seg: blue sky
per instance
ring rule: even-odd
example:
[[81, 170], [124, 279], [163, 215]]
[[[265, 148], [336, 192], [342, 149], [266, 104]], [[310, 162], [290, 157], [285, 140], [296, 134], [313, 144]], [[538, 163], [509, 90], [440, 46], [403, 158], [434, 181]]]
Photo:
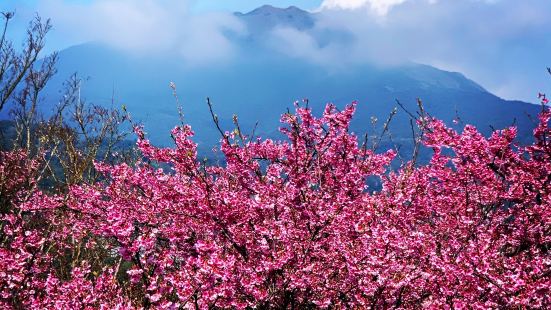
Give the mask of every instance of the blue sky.
[[[280, 7], [285, 7], [293, 5], [306, 9], [313, 9], [319, 7], [323, 0], [280, 0], [276, 1], [260, 0], [198, 0], [191, 4], [198, 11], [222, 10], [231, 11], [237, 11], [244, 12], [249, 11], [264, 4], [268, 4]], [[0, 7], [2, 10], [11, 9], [20, 6], [36, 6], [41, 0], [5, 0], [0, 3]], [[65, 3], [85, 4], [93, 2], [95, 0], [66, 0]]]
[[[90, 41], [98, 41], [133, 52], [160, 53], [177, 49], [187, 61], [202, 63], [217, 61], [230, 61], [237, 51], [235, 47], [224, 35], [228, 30], [241, 35], [247, 31], [231, 13], [237, 11], [246, 12], [264, 4], [285, 7], [292, 5], [318, 12], [319, 20], [312, 31], [300, 31], [289, 29], [278, 29], [266, 36], [282, 53], [331, 66], [347, 61], [351, 64], [370, 61], [385, 63], [412, 61], [428, 64], [447, 70], [461, 72], [494, 93], [508, 99], [519, 99], [535, 102], [534, 94], [547, 89], [551, 83], [545, 69], [551, 62], [551, 0], [303, 0], [299, 1], [283, 0], [276, 1], [258, 0], [0, 0], [0, 10], [16, 10], [17, 14], [10, 28], [10, 36], [16, 41], [22, 37], [28, 22], [36, 12], [45, 17], [51, 17], [54, 29], [48, 39], [47, 51], [60, 50], [69, 46]], [[327, 32], [346, 33], [354, 40], [342, 40], [322, 46], [316, 43], [315, 34]], [[216, 43], [217, 49], [209, 48]]]

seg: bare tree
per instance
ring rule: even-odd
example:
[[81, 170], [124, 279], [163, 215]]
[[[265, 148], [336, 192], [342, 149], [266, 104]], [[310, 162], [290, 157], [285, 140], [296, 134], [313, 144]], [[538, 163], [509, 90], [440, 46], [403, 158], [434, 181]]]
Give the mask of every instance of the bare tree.
[[16, 49], [6, 35], [10, 22], [14, 16], [14, 12], [0, 12], [4, 20], [0, 45], [0, 110], [10, 103], [11, 121], [15, 134], [7, 139], [14, 149], [24, 149], [31, 158], [40, 155], [43, 168], [37, 178], [57, 188], [64, 188], [68, 185], [83, 182], [92, 181], [97, 177], [93, 164], [95, 160], [131, 162], [134, 158], [133, 148], [120, 148], [129, 131], [123, 131], [121, 126], [129, 120], [127, 112], [88, 103], [81, 99], [79, 93], [81, 80], [75, 73], [66, 81], [61, 100], [46, 117], [40, 116], [42, 94], [48, 83], [55, 74], [58, 56], [55, 52], [44, 57], [41, 56], [45, 43], [45, 37], [52, 27], [49, 19], [43, 21], [38, 15], [30, 22], [22, 49]]
[[[14, 12], [1, 12], [4, 22], [2, 33], [0, 40], [0, 111], [4, 108], [5, 104], [12, 99], [18, 87], [30, 74], [36, 76], [30, 79], [37, 83], [48, 75], [40, 70], [48, 70], [52, 68], [57, 56], [54, 54], [46, 58], [43, 66], [38, 70], [33, 68], [42, 52], [45, 44], [45, 37], [52, 27], [49, 19], [43, 21], [38, 15], [31, 21], [27, 30], [25, 42], [20, 52], [16, 49], [11, 41], [7, 39], [6, 35], [9, 24], [14, 16]], [[39, 83], [35, 86], [40, 86]]]
[[129, 133], [127, 130], [123, 130], [122, 126], [129, 123], [129, 116], [125, 111], [88, 103], [80, 99], [78, 93], [81, 82], [80, 78], [75, 73], [65, 84], [65, 94], [60, 102], [54, 115], [46, 121], [41, 122], [37, 131], [38, 139], [37, 144], [40, 149], [44, 150], [47, 156], [46, 167], [49, 176], [57, 185], [64, 186], [84, 182], [94, 182], [97, 178], [94, 167], [94, 160], [131, 162], [134, 157], [133, 148], [126, 146], [121, 146]]
[[33, 142], [37, 138], [35, 134], [40, 120], [38, 113], [38, 107], [41, 99], [40, 95], [50, 79], [56, 73], [56, 69], [55, 65], [57, 60], [57, 54], [55, 53], [43, 59], [40, 65], [31, 66], [26, 76], [23, 84], [21, 90], [14, 95], [14, 107], [11, 112], [14, 117], [16, 131], [17, 135], [14, 142], [20, 147], [23, 147], [30, 151], [32, 150]]

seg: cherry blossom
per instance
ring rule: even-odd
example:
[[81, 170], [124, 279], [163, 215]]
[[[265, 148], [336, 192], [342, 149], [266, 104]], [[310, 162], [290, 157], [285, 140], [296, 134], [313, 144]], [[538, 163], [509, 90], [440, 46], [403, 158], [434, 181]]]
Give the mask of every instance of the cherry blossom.
[[[0, 306], [7, 308], [67, 309], [82, 308], [157, 308], [161, 309], [258, 308], [547, 308], [551, 303], [551, 151], [549, 122], [551, 113], [544, 105], [534, 132], [534, 144], [524, 146], [516, 144], [516, 127], [506, 128], [486, 137], [468, 124], [458, 133], [437, 119], [423, 117], [417, 122], [423, 133], [423, 146], [434, 151], [430, 162], [422, 166], [409, 161], [397, 169], [390, 169], [397, 153], [393, 150], [380, 153], [367, 149], [348, 128], [357, 104], [353, 103], [340, 111], [328, 104], [321, 117], [315, 117], [309, 108], [302, 107], [281, 117], [286, 138], [280, 141], [244, 137], [239, 130], [223, 133], [220, 148], [225, 163], [211, 166], [199, 161], [191, 127], [184, 125], [173, 129], [174, 148], [157, 148], [148, 141], [142, 127], [135, 128], [142, 159], [134, 165], [96, 162], [96, 170], [103, 176], [96, 183], [73, 185], [64, 193], [44, 193], [35, 185], [40, 163], [19, 152], [5, 152], [0, 154], [0, 186], [2, 214], [0, 236]], [[369, 187], [367, 178], [379, 178], [383, 184], [380, 190]]]

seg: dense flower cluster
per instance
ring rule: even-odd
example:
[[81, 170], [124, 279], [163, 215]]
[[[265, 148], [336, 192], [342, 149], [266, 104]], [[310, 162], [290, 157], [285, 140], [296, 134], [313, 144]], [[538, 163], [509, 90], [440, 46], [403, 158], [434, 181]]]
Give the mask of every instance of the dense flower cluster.
[[[145, 158], [134, 166], [97, 163], [96, 168], [104, 177], [99, 182], [71, 187], [66, 194], [53, 196], [41, 193], [32, 182], [32, 174], [39, 164], [21, 165], [25, 154], [2, 153], [0, 168], [2, 203], [0, 242], [0, 306], [38, 308], [239, 308], [413, 308], [420, 307], [453, 308], [549, 307], [551, 302], [551, 131], [548, 126], [551, 114], [545, 107], [534, 131], [535, 142], [528, 146], [515, 145], [516, 128], [503, 129], [486, 138], [470, 125], [459, 134], [436, 119], [424, 117], [419, 120], [424, 145], [434, 150], [430, 163], [420, 166], [408, 164], [393, 172], [388, 168], [396, 155], [394, 151], [378, 154], [360, 145], [356, 136], [347, 130], [355, 109], [354, 103], [341, 111], [329, 104], [319, 119], [306, 107], [282, 116], [284, 141], [242, 139], [240, 132], [227, 133], [220, 143], [225, 165], [204, 165], [198, 158], [191, 128], [185, 125], [172, 130], [175, 148], [158, 148], [151, 145], [140, 128], [136, 128], [138, 146]], [[369, 177], [380, 177], [383, 189], [376, 191], [367, 186]]]

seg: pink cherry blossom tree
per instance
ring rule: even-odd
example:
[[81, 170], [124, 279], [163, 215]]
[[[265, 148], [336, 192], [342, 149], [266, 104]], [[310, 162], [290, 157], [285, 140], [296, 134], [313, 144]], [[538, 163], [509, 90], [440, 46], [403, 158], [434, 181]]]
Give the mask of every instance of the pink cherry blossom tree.
[[[284, 140], [280, 141], [247, 138], [240, 131], [222, 132], [220, 152], [226, 157], [224, 165], [208, 165], [197, 159], [197, 149], [190, 126], [176, 127], [172, 132], [174, 148], [154, 148], [139, 125], [135, 130], [143, 158], [136, 165], [96, 163], [96, 168], [103, 176], [96, 182], [71, 185], [67, 193], [53, 196], [40, 193], [32, 179], [41, 162], [28, 160], [23, 152], [2, 153], [0, 164], [2, 211], [0, 238], [0, 305], [7, 308], [162, 308], [170, 309], [249, 308], [547, 308], [551, 303], [551, 151], [548, 107], [543, 106], [531, 146], [516, 145], [514, 127], [494, 132], [488, 139], [468, 124], [460, 133], [425, 115], [416, 121], [423, 135], [422, 145], [433, 150], [432, 160], [424, 166], [407, 163], [397, 170], [389, 169], [396, 152], [375, 153], [364, 146], [348, 128], [356, 107], [353, 103], [341, 111], [329, 104], [320, 118], [304, 107], [282, 116]], [[376, 191], [367, 186], [369, 177], [380, 177], [383, 189]]]

